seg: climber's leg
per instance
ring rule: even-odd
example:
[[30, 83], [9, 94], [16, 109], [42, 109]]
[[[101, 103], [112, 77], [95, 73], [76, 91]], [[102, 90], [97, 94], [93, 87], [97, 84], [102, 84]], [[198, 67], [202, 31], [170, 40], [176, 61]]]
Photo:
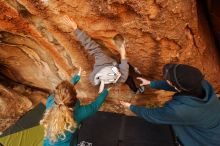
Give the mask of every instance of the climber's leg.
[[125, 83], [126, 83], [133, 92], [137, 94], [140, 94], [144, 93], [145, 89], [144, 86], [137, 87], [134, 81], [132, 76], [129, 75]]
[[126, 83], [133, 92], [136, 93], [138, 89], [136, 86], [136, 85], [132, 77], [132, 76], [129, 75], [125, 83]]
[[129, 64], [129, 75], [125, 83], [126, 83], [133, 92], [137, 94], [142, 93], [146, 90], [145, 89], [144, 86], [138, 87], [136, 85], [133, 78], [130, 74], [132, 73], [136, 73], [134, 67], [133, 66]]
[[94, 69], [96, 66], [101, 66], [105, 64], [113, 64], [111, 63], [116, 62], [115, 60], [105, 54], [98, 43], [97, 44], [94, 40], [93, 41], [89, 35], [79, 29], [78, 29], [74, 32], [76, 33], [76, 37], [81, 43], [84, 47], [85, 49], [88, 53], [89, 54], [94, 57], [95, 61], [94, 65]]

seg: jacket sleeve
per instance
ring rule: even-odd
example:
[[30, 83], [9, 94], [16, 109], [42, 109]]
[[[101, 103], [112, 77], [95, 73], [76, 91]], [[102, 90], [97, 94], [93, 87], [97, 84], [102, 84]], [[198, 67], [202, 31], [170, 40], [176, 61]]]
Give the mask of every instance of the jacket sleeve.
[[119, 64], [119, 70], [121, 74], [121, 77], [119, 78], [119, 82], [123, 82], [122, 83], [126, 82], [127, 79], [129, 74], [129, 66], [127, 62], [127, 59], [122, 59], [121, 62], [121, 64]]
[[130, 110], [134, 113], [140, 117], [141, 117], [148, 121], [148, 122], [160, 124], [168, 124], [185, 125], [189, 125], [194, 124], [194, 122], [192, 118], [184, 118], [187, 113], [183, 113], [183, 116], [180, 116], [174, 108], [168, 104], [167, 103], [164, 107], [156, 108], [148, 108], [132, 105], [130, 106]]
[[95, 53], [96, 51], [97, 53], [97, 48], [100, 48], [100, 45], [93, 40], [91, 38], [88, 34], [83, 31], [81, 31], [78, 27], [75, 31], [76, 38], [82, 45], [85, 49], [89, 51], [89, 55], [90, 53], [91, 55]]
[[46, 109], [48, 109], [52, 107], [54, 103], [54, 97], [55, 96], [51, 95], [49, 96], [48, 96], [46, 104]]
[[76, 74], [78, 75], [76, 75], [71, 79], [71, 83], [75, 85], [77, 84], [80, 79], [80, 75]]
[[176, 92], [176, 89], [168, 84], [166, 81], [162, 80], [157, 80], [159, 81], [152, 81], [150, 82], [150, 86], [151, 88], [163, 90]]
[[105, 98], [106, 98], [108, 94], [108, 90], [106, 89], [101, 93], [100, 93], [98, 97], [97, 96], [96, 100], [91, 103], [80, 107], [74, 114], [76, 119], [79, 123], [84, 120], [90, 116], [91, 116], [97, 112], [105, 100]]

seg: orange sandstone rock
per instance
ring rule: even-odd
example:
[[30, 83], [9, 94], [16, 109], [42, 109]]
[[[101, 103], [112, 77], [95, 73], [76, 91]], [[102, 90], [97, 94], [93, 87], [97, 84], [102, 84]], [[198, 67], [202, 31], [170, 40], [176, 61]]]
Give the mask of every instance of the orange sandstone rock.
[[[17, 82], [52, 91], [57, 84], [63, 80], [69, 80], [72, 74], [76, 73], [80, 65], [84, 71], [81, 81], [76, 87], [79, 98], [86, 103], [89, 102], [96, 97], [98, 89], [90, 84], [88, 80], [88, 76], [92, 69], [93, 59], [87, 55], [75, 38], [73, 31], [66, 27], [59, 17], [67, 15], [76, 21], [79, 27], [85, 31], [101, 44], [106, 53], [119, 60], [119, 55], [115, 49], [113, 42], [113, 37], [117, 34], [121, 34], [125, 39], [128, 59], [130, 64], [138, 68], [144, 76], [149, 79], [158, 79], [162, 78], [162, 68], [164, 64], [172, 62], [189, 64], [197, 67], [203, 71], [207, 80], [211, 82], [218, 93], [220, 92], [220, 81], [216, 79], [220, 71], [218, 58], [216, 48], [213, 42], [206, 20], [203, 15], [195, 0], [184, 1], [180, 0], [107, 0], [52, 0], [48, 1], [44, 0], [9, 0], [0, 2], [0, 58], [10, 65], [11, 69], [16, 71], [17, 75], [9, 74], [5, 71], [2, 71], [6, 76]], [[118, 100], [125, 100], [140, 105], [160, 105], [170, 98], [171, 94], [166, 92], [152, 90], [148, 88], [144, 95], [135, 96], [126, 85], [114, 85], [102, 110], [128, 113], [127, 111], [123, 111], [121, 107], [117, 105]]]

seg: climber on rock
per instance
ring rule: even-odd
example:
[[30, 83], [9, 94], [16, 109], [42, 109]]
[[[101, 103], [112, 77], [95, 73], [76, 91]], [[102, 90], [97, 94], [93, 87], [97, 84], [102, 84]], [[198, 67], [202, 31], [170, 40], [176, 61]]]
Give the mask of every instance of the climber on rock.
[[160, 124], [170, 124], [174, 131], [178, 143], [183, 146], [220, 146], [220, 102], [215, 93], [212, 87], [209, 82], [203, 79], [204, 77], [200, 70], [194, 67], [188, 65], [178, 64], [168, 64], [164, 66], [163, 72], [164, 80], [156, 81], [150, 81], [142, 78], [138, 78], [142, 81], [141, 85], [148, 85], [152, 88], [166, 90], [175, 92], [171, 100], [166, 103], [163, 107], [153, 108], [149, 108], [132, 105], [130, 103], [121, 101], [120, 102], [123, 106], [129, 108], [133, 112], [139, 116], [150, 122]]
[[101, 106], [108, 94], [109, 90], [110, 89], [104, 89], [99, 95], [96, 99], [96, 100], [91, 103], [87, 105], [80, 105], [80, 101], [77, 98], [77, 94], [75, 89], [74, 86], [80, 79], [81, 68], [79, 72], [79, 73], [72, 78], [71, 83], [67, 81], [63, 81], [59, 84], [56, 86], [54, 94], [50, 95], [48, 98], [46, 105], [46, 111], [40, 123], [44, 128], [45, 137], [43, 146], [72, 146], [72, 145], [76, 146], [77, 144], [77, 138], [78, 128], [80, 125], [80, 123], [89, 117], [95, 114]]
[[99, 85], [99, 92], [100, 94], [103, 90], [106, 84], [116, 83], [119, 82], [128, 84], [129, 87], [136, 93], [143, 93], [145, 88], [141, 87], [137, 88], [131, 76], [129, 76], [129, 66], [127, 62], [125, 46], [125, 42], [122, 36], [120, 35], [116, 35], [115, 38], [115, 43], [121, 57], [121, 62], [119, 65], [116, 60], [106, 55], [102, 50], [99, 44], [97, 43], [89, 37], [86, 33], [82, 31], [78, 28], [76, 23], [67, 16], [64, 16], [63, 19], [64, 23], [74, 29], [76, 36], [77, 40], [82, 44], [87, 52], [94, 57], [95, 61], [95, 62], [93, 66], [93, 70], [89, 78], [90, 82], [94, 85]]

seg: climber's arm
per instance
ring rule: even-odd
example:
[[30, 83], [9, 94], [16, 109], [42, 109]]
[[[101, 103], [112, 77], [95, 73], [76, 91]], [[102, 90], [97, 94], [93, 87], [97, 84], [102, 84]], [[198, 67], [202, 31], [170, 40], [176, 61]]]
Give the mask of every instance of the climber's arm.
[[121, 77], [119, 78], [119, 82], [123, 82], [122, 83], [126, 82], [127, 78], [128, 78], [129, 70], [129, 66], [127, 62], [127, 59], [121, 59], [121, 64], [119, 64], [119, 70], [121, 74]]
[[46, 109], [47, 109], [51, 108], [54, 104], [54, 95], [50, 94], [52, 95], [48, 96], [46, 104]]
[[98, 50], [102, 50], [99, 48], [101, 48], [99, 44], [94, 41], [87, 33], [78, 28], [74, 30], [76, 31], [75, 32], [76, 38], [86, 50], [89, 50], [89, 54], [91, 55], [95, 53], [100, 53], [102, 52]]
[[96, 99], [96, 100], [89, 104], [81, 106], [74, 111], [74, 115], [76, 120], [80, 123], [80, 122], [93, 115], [97, 112], [105, 100], [108, 94], [109, 90], [110, 89], [106, 89], [102, 91]]
[[155, 81], [150, 81], [150, 87], [156, 89], [170, 91], [177, 92], [175, 88], [169, 85], [166, 81], [162, 80], [159, 80]]
[[78, 27], [75, 21], [71, 20], [66, 14], [62, 19], [63, 19], [64, 23], [75, 30], [78, 28]]
[[71, 83], [75, 85], [77, 84], [80, 79], [80, 75], [78, 74], [76, 75], [71, 79]]
[[68, 26], [74, 29], [74, 30], [76, 37], [76, 38], [82, 45], [83, 46], [86, 48], [84, 49], [91, 50], [90, 53], [91, 54], [95, 53], [93, 52], [97, 52], [97, 50], [100, 50], [96, 48], [100, 48], [99, 44], [94, 41], [87, 33], [79, 29], [75, 21], [71, 19], [67, 16], [64, 16], [63, 19], [64, 23]]
[[126, 56], [126, 52], [125, 47], [123, 42], [120, 47], [118, 46], [119, 48], [118, 49], [120, 50], [121, 62], [119, 65], [119, 69], [121, 74], [121, 76], [119, 80], [119, 82], [123, 82], [123, 83], [127, 80], [129, 72], [129, 67]]
[[79, 71], [76, 75], [75, 75], [72, 77], [71, 82], [72, 84], [76, 85], [80, 79], [81, 74], [82, 70], [80, 66]]

